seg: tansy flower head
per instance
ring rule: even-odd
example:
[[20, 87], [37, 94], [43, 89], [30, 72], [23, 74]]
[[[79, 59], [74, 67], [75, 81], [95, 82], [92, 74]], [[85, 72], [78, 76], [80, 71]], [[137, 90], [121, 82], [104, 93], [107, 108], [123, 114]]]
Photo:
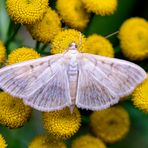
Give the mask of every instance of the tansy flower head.
[[102, 56], [113, 57], [114, 57], [114, 50], [111, 43], [104, 37], [96, 34], [94, 34], [90, 36], [86, 39], [85, 46], [85, 52], [94, 54], [98, 54]]
[[30, 144], [28, 148], [66, 148], [66, 145], [61, 141], [56, 139], [56, 140], [51, 137], [48, 135], [38, 135], [40, 136], [36, 136]]
[[61, 24], [60, 19], [55, 11], [54, 11], [49, 7], [46, 13], [41, 21], [36, 23], [36, 24], [31, 25], [27, 25], [29, 26], [27, 27], [33, 38], [37, 40], [38, 41], [46, 43], [50, 42], [54, 37], [57, 33], [61, 31]]
[[98, 138], [96, 138], [90, 135], [84, 135], [78, 138], [72, 142], [72, 148], [106, 148], [105, 144]]
[[143, 110], [143, 111], [148, 113], [148, 77], [143, 83], [136, 88], [132, 95], [132, 100], [135, 106], [140, 109]]
[[4, 62], [6, 54], [6, 50], [1, 40], [0, 43], [0, 64]]
[[78, 49], [79, 51], [83, 51], [85, 41], [85, 37], [82, 34], [82, 33], [73, 29], [67, 29], [63, 31], [62, 30], [59, 34], [58, 33], [55, 37], [52, 43], [52, 48], [51, 52], [54, 54], [60, 53], [65, 51], [73, 41], [79, 46]]
[[81, 0], [57, 0], [56, 6], [58, 11], [60, 14], [62, 18], [65, 22], [66, 23], [71, 27], [79, 30], [83, 30], [86, 26], [89, 20], [89, 16], [85, 9], [84, 8], [82, 3]]
[[98, 15], [102, 15], [102, 16], [106, 15], [110, 15], [113, 14], [117, 7], [117, 0], [82, 0], [82, 2], [83, 2], [86, 9], [90, 12], [92, 12]]
[[73, 113], [71, 113], [69, 108], [67, 107], [62, 110], [50, 112], [47, 112], [43, 113], [43, 123], [46, 130], [47, 128], [47, 130], [50, 135], [54, 135], [57, 139], [64, 139], [68, 138], [78, 131], [78, 130], [80, 126], [81, 119], [80, 114], [77, 108], [74, 109]]
[[129, 120], [129, 116], [125, 109], [119, 106], [115, 106], [117, 107], [111, 107], [107, 109], [100, 111], [93, 112], [91, 116], [90, 115], [91, 122], [90, 126], [91, 126], [92, 131], [96, 136], [101, 138], [101, 139], [107, 143], [113, 143], [117, 141], [122, 139], [126, 135], [129, 130], [130, 121]]
[[125, 21], [122, 25], [119, 32], [119, 37], [122, 50], [123, 54], [128, 58], [131, 60], [142, 60], [148, 57], [148, 22], [142, 18], [134, 17], [136, 18], [131, 18]]
[[6, 93], [2, 92], [0, 92], [0, 123], [4, 125], [9, 127], [10, 128], [17, 128], [22, 126], [30, 119], [32, 111], [32, 110], [33, 109], [28, 106], [24, 105], [23, 101], [21, 99], [13, 97]]
[[6, 148], [7, 146], [6, 142], [2, 135], [0, 133], [0, 148]]
[[13, 20], [18, 23], [27, 24], [33, 24], [38, 21], [42, 19], [43, 15], [46, 11], [48, 6], [48, 0], [7, 0], [6, 3], [8, 12], [12, 19]]
[[25, 61], [39, 58], [40, 56], [36, 51], [31, 48], [27, 48], [23, 47], [24, 48], [18, 48], [13, 51], [8, 57], [8, 63], [9, 65], [12, 64]]

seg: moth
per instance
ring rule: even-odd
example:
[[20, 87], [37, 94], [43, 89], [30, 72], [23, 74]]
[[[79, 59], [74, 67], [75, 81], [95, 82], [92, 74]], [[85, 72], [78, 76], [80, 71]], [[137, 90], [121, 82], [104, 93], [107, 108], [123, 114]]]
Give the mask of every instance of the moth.
[[112, 105], [118, 102], [120, 98], [129, 95], [135, 88], [139, 84], [147, 77], [146, 72], [139, 66], [133, 63], [123, 60], [85, 53], [82, 53], [77, 50], [78, 48], [75, 42], [72, 42], [66, 52], [59, 54], [49, 56], [12, 65], [0, 69], [0, 88], [12, 95], [23, 99], [24, 103], [38, 110], [43, 111], [52, 111], [61, 109], [67, 106], [72, 110], [75, 105], [80, 108], [92, 110], [101, 110], [107, 108]]

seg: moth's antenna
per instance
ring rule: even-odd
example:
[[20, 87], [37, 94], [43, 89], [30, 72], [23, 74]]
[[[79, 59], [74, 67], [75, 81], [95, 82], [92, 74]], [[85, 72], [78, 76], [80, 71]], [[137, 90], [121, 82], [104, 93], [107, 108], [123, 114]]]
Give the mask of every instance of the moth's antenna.
[[105, 38], [109, 38], [119, 33], [119, 31], [115, 31], [117, 32], [114, 32], [106, 36], [105, 37]]

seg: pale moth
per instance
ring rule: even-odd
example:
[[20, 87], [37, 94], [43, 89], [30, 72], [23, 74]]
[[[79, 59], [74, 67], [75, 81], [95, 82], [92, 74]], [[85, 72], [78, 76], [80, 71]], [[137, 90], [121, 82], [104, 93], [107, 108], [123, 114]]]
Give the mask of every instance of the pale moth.
[[147, 77], [146, 72], [139, 66], [133, 63], [123, 60], [85, 53], [82, 53], [77, 50], [77, 46], [75, 42], [72, 42], [67, 50], [63, 53], [45, 57], [16, 64], [4, 67], [5, 68], [0, 69], [0, 88], [14, 96], [18, 97], [23, 99], [24, 103], [38, 110], [43, 111], [52, 111], [61, 109], [67, 106], [72, 110], [75, 105], [80, 108], [92, 110], [99, 110], [104, 109], [118, 102], [120, 98], [129, 95], [135, 88], [139, 84]]

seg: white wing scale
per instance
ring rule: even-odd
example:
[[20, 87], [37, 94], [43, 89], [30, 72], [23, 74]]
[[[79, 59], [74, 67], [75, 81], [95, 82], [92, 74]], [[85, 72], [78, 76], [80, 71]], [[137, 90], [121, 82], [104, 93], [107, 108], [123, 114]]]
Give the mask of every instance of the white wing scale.
[[118, 102], [118, 99], [116, 95], [106, 87], [94, 77], [90, 71], [88, 71], [84, 68], [83, 67], [79, 72], [78, 89], [76, 101], [76, 104], [78, 107], [93, 110], [97, 110], [109, 107], [109, 106]]
[[[71, 106], [71, 101], [68, 78], [67, 72], [69, 61], [66, 61], [67, 57], [63, 57], [63, 54], [58, 54], [56, 55], [29, 61], [8, 66], [0, 70], [0, 87], [12, 95], [18, 97], [23, 98], [24, 102], [29, 105], [39, 110], [44, 111], [49, 111], [54, 110], [61, 109], [66, 106]], [[89, 54], [84, 54], [78, 53], [78, 62], [79, 72], [77, 92], [76, 101], [76, 105], [79, 107], [92, 110], [98, 110], [106, 108], [113, 104], [117, 103], [120, 97], [126, 96], [132, 92], [136, 86], [140, 83], [146, 78], [146, 74], [144, 70], [138, 66], [132, 63], [126, 61]]]
[[86, 53], [79, 55], [79, 74], [78, 85], [76, 101], [76, 105], [82, 108], [84, 108], [92, 110], [99, 110], [104, 109], [118, 102], [120, 97], [123, 97], [129, 95], [134, 90], [136, 86], [142, 82], [147, 76], [144, 70], [137, 65], [127, 61], [111, 58], [104, 57], [102, 56], [98, 56], [90, 54], [84, 54]]
[[[45, 111], [49, 111], [61, 109], [67, 106], [70, 106], [71, 104], [71, 100], [70, 95], [68, 78], [67, 74], [67, 70], [63, 67], [63, 68], [57, 70], [55, 74], [49, 79], [47, 80], [45, 84], [40, 87], [40, 89], [39, 89], [33, 93], [29, 96], [28, 97], [24, 97], [24, 102], [29, 105], [33, 107], [38, 109], [39, 110]], [[32, 87], [31, 85], [30, 87]]]
[[66, 63], [64, 58], [62, 54], [56, 54], [58, 55], [50, 56], [34, 60], [32, 60], [25, 62], [19, 63], [5, 67], [0, 70], [0, 87], [5, 91], [9, 93], [14, 96], [18, 97], [23, 98], [24, 102], [29, 105], [39, 110], [45, 111], [49, 111], [64, 108], [62, 107], [68, 106], [71, 102], [69, 91], [68, 77], [66, 72], [64, 71], [67, 71], [67, 66], [63, 65]]

